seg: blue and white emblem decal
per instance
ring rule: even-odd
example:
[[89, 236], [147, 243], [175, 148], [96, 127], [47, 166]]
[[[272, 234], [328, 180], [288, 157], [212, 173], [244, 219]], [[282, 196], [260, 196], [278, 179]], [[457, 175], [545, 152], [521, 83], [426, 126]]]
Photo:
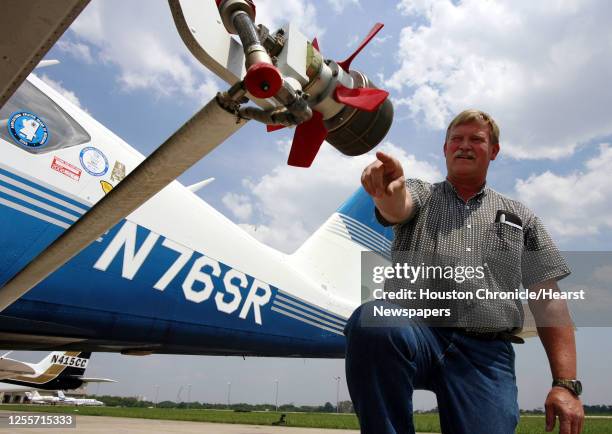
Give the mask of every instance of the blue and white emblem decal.
[[24, 111], [12, 113], [7, 124], [10, 135], [21, 145], [32, 148], [39, 148], [45, 145], [49, 138], [49, 133], [46, 124], [36, 115], [32, 113]]
[[80, 155], [80, 161], [81, 165], [87, 173], [93, 176], [102, 176], [106, 174], [108, 170], [109, 166], [108, 160], [106, 156], [98, 149], [94, 147], [86, 147], [81, 150]]

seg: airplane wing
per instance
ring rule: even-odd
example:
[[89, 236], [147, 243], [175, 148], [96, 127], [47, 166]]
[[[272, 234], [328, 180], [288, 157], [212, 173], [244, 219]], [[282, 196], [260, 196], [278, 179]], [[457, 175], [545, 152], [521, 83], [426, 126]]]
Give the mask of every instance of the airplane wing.
[[0, 108], [4, 104], [74, 20], [91, 0], [55, 0], [51, 2], [47, 0], [31, 0], [27, 2], [19, 0], [3, 0], [2, 5], [2, 14], [0, 14], [0, 56], [2, 63], [0, 70]]
[[110, 382], [115, 383], [118, 381], [111, 379], [104, 378], [86, 377], [79, 377], [77, 378], [85, 383], [92, 383]]
[[8, 358], [0, 358], [0, 379], [8, 378], [12, 377], [16, 375], [32, 375], [37, 372], [27, 363]]

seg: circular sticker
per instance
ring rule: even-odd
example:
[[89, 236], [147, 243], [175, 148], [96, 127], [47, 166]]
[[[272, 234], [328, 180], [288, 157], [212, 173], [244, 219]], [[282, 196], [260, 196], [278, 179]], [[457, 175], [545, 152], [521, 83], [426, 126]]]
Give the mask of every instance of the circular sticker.
[[10, 115], [9, 120], [7, 124], [10, 135], [20, 144], [27, 147], [36, 148], [42, 147], [48, 142], [49, 134], [46, 124], [36, 115], [32, 113], [24, 111], [16, 112]]
[[93, 176], [103, 176], [108, 170], [109, 166], [108, 161], [105, 155], [98, 149], [94, 147], [86, 147], [81, 150], [80, 155], [80, 162], [82, 166], [86, 172]]

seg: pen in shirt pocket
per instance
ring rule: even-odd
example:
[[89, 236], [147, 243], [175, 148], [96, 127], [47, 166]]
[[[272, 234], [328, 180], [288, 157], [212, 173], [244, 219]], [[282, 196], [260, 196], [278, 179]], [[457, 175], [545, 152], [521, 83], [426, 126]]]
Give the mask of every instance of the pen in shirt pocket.
[[502, 210], [498, 210], [496, 215], [495, 222], [497, 222], [511, 226], [523, 230], [522, 224], [522, 220], [515, 214], [508, 211]]

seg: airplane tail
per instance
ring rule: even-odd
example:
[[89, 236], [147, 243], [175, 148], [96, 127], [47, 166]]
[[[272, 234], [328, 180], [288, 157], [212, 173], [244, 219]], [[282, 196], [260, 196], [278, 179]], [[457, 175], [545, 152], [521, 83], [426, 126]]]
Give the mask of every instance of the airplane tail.
[[49, 354], [37, 364], [34, 366], [37, 372], [47, 372], [60, 369], [64, 367], [70, 369], [63, 369], [59, 375], [77, 375], [82, 376], [84, 373], [91, 356], [91, 352], [64, 352], [56, 351]]
[[66, 390], [75, 389], [81, 386], [83, 382], [82, 378], [87, 366], [91, 353], [89, 352], [71, 352], [53, 352], [48, 355], [38, 363], [29, 365], [34, 369], [35, 374], [29, 375], [19, 375], [1, 380], [8, 383], [39, 388], [40, 389], [51, 390], [62, 389]]
[[344, 202], [312, 236], [291, 256], [291, 260], [296, 267], [300, 269], [334, 296], [355, 305], [361, 302], [361, 275], [360, 271], [361, 253], [365, 251], [372, 251], [389, 260], [393, 234], [392, 227], [384, 227], [377, 222], [374, 212], [374, 204], [372, 199], [361, 186], [348, 200]]

